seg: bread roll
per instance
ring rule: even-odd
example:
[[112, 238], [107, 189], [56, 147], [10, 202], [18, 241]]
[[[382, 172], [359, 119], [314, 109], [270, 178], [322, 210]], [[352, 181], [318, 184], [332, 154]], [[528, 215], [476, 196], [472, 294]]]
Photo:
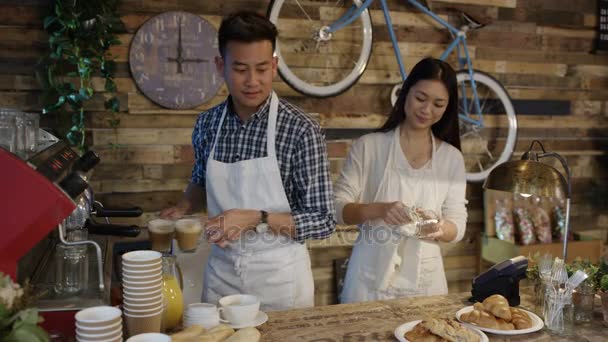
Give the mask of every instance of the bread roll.
[[476, 303], [473, 310], [469, 312], [460, 315], [460, 319], [465, 322], [475, 324], [487, 328], [501, 330], [511, 330], [515, 329], [514, 325], [499, 318], [494, 317], [493, 315], [485, 311], [480, 303]]
[[205, 332], [205, 330], [202, 326], [195, 324], [183, 330], [182, 331], [171, 335], [172, 340], [175, 341], [187, 341], [196, 337], [201, 334]]
[[226, 338], [225, 342], [257, 342], [260, 340], [261, 336], [260, 332], [255, 328], [251, 327], [247, 328], [241, 329], [235, 333], [227, 339]]
[[490, 313], [499, 318], [501, 318], [508, 322], [512, 321], [511, 320], [511, 313], [508, 301], [502, 295], [496, 294], [484, 299], [483, 304], [484, 310]]
[[530, 316], [524, 311], [520, 309], [511, 307], [510, 309], [512, 318], [511, 322], [515, 327], [517, 329], [526, 329], [532, 327], [532, 320]]
[[235, 330], [227, 325], [221, 324], [200, 335], [193, 341], [202, 342], [218, 342], [223, 341], [235, 333]]

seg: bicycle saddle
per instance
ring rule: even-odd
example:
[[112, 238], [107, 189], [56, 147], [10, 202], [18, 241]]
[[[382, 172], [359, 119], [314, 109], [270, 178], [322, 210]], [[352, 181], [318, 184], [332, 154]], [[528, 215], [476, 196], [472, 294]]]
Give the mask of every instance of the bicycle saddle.
[[486, 25], [485, 24], [478, 21], [471, 16], [464, 12], [461, 12], [461, 18], [464, 24], [471, 30], [477, 29], [482, 27]]

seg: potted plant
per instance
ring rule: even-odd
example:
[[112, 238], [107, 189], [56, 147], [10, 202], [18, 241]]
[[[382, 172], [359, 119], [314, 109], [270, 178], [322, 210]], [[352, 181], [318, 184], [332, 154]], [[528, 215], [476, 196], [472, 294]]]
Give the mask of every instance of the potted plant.
[[93, 85], [93, 76], [101, 76], [105, 82], [103, 91], [110, 95], [105, 97], [105, 109], [111, 113], [110, 124], [115, 127], [118, 123], [119, 99], [115, 96], [116, 86], [114, 79], [116, 65], [108, 51], [111, 46], [121, 44], [116, 36], [117, 32], [124, 31], [124, 26], [117, 12], [118, 0], [56, 0], [52, 2], [52, 12], [44, 18], [44, 29], [49, 33], [49, 53], [39, 61], [36, 76], [43, 89], [43, 114], [54, 114], [52, 124], [59, 134], [83, 152], [87, 149], [85, 130], [85, 103], [93, 98], [95, 91]]
[[34, 342], [44, 342], [49, 341], [49, 335], [42, 329], [38, 325], [42, 320], [35, 308], [29, 308], [31, 296], [29, 286], [22, 287], [18, 284], [14, 283], [10, 277], [0, 272], [0, 341], [7, 342], [19, 342], [23, 341]]

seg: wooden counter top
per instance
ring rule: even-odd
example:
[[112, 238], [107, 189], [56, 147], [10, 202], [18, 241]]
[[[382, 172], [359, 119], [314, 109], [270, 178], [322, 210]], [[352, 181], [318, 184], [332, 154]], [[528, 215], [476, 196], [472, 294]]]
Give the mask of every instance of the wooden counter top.
[[[257, 328], [262, 332], [262, 341], [315, 341], [319, 342], [358, 341], [396, 341], [393, 332], [395, 328], [404, 323], [415, 320], [421, 319], [427, 316], [453, 318], [458, 309], [471, 304], [467, 300], [471, 293], [461, 293], [440, 296], [409, 298], [362, 303], [324, 306], [305, 309], [272, 312], [268, 312], [269, 322]], [[575, 325], [575, 336], [560, 336], [550, 333], [544, 328], [538, 332], [524, 335], [512, 336], [497, 335], [486, 333], [491, 341], [607, 341], [608, 327], [602, 324], [602, 318], [598, 300], [596, 300], [595, 320], [590, 324], [582, 325]], [[531, 296], [523, 293], [521, 307], [526, 308], [531, 308]]]

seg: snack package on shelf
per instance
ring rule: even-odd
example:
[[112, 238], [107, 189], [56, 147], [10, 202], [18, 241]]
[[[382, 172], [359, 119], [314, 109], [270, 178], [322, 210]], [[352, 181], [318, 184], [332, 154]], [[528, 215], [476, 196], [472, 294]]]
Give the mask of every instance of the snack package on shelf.
[[536, 243], [536, 236], [534, 231], [534, 227], [531, 216], [530, 211], [527, 204], [526, 198], [519, 196], [518, 197], [514, 205], [514, 215], [517, 231], [517, 240], [519, 244], [524, 245], [530, 245]]
[[[553, 222], [552, 221], [553, 233], [553, 239], [557, 241], [563, 241], [564, 234], [565, 230], [565, 204], [563, 200], [560, 199], [555, 201], [555, 204], [553, 208], [552, 216]], [[573, 240], [573, 234], [571, 228], [568, 235], [568, 240]]]
[[513, 213], [511, 209], [510, 200], [506, 199], [496, 199], [494, 221], [495, 219], [496, 234], [498, 239], [515, 243], [515, 229], [513, 221]]
[[541, 198], [537, 196], [533, 200], [534, 204], [531, 209], [531, 217], [537, 239], [539, 243], [552, 243], [552, 236], [551, 221], [549, 215], [545, 209], [543, 208], [543, 204]]

